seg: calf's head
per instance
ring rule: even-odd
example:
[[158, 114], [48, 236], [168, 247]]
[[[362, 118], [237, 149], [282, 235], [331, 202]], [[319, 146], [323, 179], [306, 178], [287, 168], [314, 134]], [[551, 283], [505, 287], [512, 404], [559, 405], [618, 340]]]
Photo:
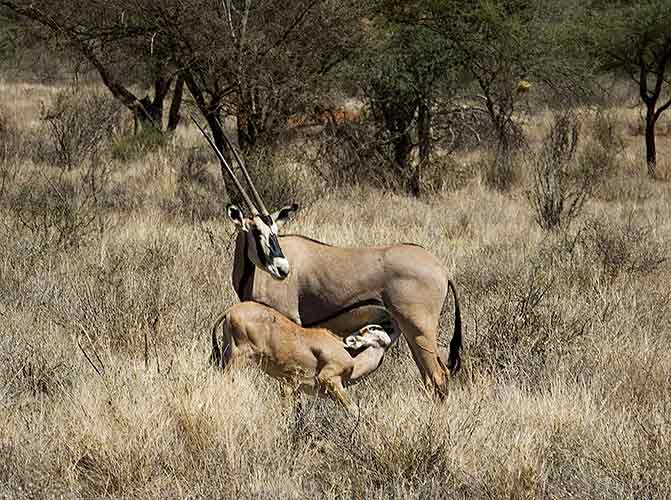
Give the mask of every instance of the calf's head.
[[345, 346], [351, 349], [358, 350], [370, 347], [380, 347], [385, 348], [391, 345], [391, 339], [384, 329], [381, 326], [372, 324], [363, 327], [356, 333], [349, 336], [344, 339]]

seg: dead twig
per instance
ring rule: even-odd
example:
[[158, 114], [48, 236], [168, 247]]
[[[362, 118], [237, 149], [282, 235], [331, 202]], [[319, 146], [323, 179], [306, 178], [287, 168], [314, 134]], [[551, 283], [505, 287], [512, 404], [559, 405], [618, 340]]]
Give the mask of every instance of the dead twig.
[[86, 330], [82, 325], [78, 323], [77, 325], [79, 328], [81, 333], [83, 333], [87, 339], [100, 366], [100, 370], [96, 365], [86, 351], [82, 345], [80, 341], [80, 335], [77, 336], [77, 343], [80, 349], [84, 355], [86, 359], [95, 371], [101, 378], [104, 378], [105, 368], [104, 364], [98, 354], [94, 344], [90, 336]]
[[148, 320], [149, 325], [154, 337], [154, 343], [153, 343], [157, 366], [157, 373], [159, 374], [161, 373], [160, 366], [160, 361], [157, 348], [158, 336], [158, 325], [160, 317], [158, 313], [151, 322], [150, 324]]

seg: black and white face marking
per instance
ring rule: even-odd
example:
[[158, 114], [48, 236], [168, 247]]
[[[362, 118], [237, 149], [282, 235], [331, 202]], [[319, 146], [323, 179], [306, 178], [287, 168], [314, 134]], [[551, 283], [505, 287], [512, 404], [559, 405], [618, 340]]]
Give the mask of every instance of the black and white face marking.
[[275, 279], [282, 280], [288, 276], [290, 271], [289, 263], [287, 259], [284, 255], [278, 241], [277, 232], [277, 226], [270, 216], [258, 215], [253, 217], [249, 233], [252, 239], [255, 252], [261, 266], [267, 270]]
[[288, 277], [290, 270], [289, 262], [283, 253], [278, 240], [278, 226], [285, 222], [298, 208], [297, 204], [293, 204], [269, 215], [256, 214], [249, 218], [243, 217], [241, 210], [236, 205], [229, 205], [227, 211], [230, 218], [249, 239], [248, 256], [254, 265], [264, 270], [277, 280], [283, 280]]

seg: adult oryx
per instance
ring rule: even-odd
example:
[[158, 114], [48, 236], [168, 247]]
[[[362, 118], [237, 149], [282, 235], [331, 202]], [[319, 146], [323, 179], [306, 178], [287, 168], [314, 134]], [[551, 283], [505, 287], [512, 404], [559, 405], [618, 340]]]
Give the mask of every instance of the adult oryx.
[[[330, 319], [372, 304], [383, 305], [392, 315], [396, 337], [400, 329], [406, 339], [425, 384], [436, 388], [440, 395], [445, 395], [448, 369], [453, 375], [460, 367], [461, 329], [460, 308], [456, 291], [437, 259], [426, 250], [416, 245], [406, 244], [379, 247], [345, 248], [334, 247], [302, 236], [290, 235], [278, 236], [278, 227], [298, 209], [295, 203], [271, 214], [267, 210], [246, 169], [232, 145], [228, 144], [254, 196], [254, 204], [222, 154], [203, 129], [195, 122], [212, 147], [236, 186], [249, 210], [248, 217], [235, 204], [227, 207], [228, 216], [238, 228], [233, 267], [233, 285], [240, 301], [254, 301], [271, 307], [303, 327], [321, 326]], [[455, 304], [454, 330], [446, 368], [437, 352], [437, 333], [438, 321], [449, 285], [454, 296]], [[336, 332], [344, 336], [365, 325], [349, 325], [347, 332]]]

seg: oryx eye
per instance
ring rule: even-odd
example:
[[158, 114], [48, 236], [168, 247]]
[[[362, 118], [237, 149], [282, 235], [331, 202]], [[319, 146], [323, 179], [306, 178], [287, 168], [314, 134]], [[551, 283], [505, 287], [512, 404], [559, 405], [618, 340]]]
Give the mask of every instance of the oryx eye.
[[263, 241], [263, 234], [261, 230], [260, 231], [257, 227], [253, 227], [252, 226], [251, 233], [257, 245], [261, 245]]
[[267, 262], [267, 249], [266, 251], [267, 244], [264, 244], [262, 236], [263, 236], [262, 232], [256, 227], [252, 227], [250, 232], [253, 238], [257, 254], [264, 266]]

